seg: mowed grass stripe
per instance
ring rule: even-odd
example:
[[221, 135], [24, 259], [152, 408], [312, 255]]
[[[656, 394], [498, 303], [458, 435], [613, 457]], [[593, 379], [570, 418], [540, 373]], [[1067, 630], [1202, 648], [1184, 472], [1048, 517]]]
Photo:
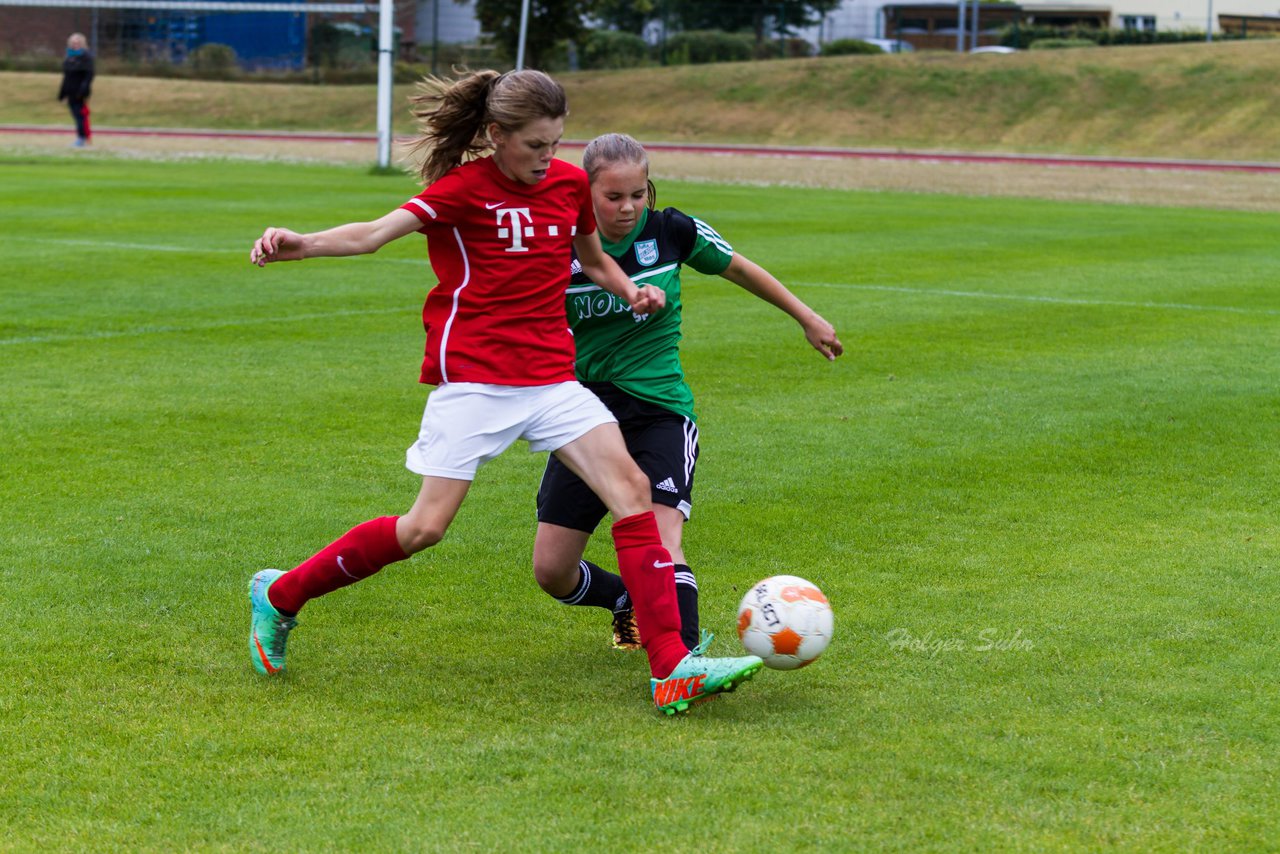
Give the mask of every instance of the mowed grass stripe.
[[[944, 297], [957, 299], [1002, 300], [1063, 305], [1181, 311], [1221, 312], [1270, 316], [1280, 315], [1280, 309], [1156, 301], [1138, 301], [1078, 298], [1051, 294], [1036, 294], [912, 287], [861, 281], [801, 281], [788, 279], [788, 284], [796, 289], [817, 288], [874, 291], [926, 298]], [[392, 308], [349, 309], [202, 322], [191, 324], [149, 324], [132, 328], [24, 335], [0, 336], [0, 346], [24, 345], [99, 340], [140, 335], [179, 334], [245, 326], [300, 323], [374, 314], [399, 314], [411, 312], [412, 306]], [[129, 243], [82, 239], [33, 237], [26, 243], [44, 243], [103, 251], [125, 252], [132, 259], [137, 252], [190, 254], [203, 252], [233, 255], [243, 254], [243, 250], [218, 247], [201, 247]], [[359, 260], [360, 265], [413, 265], [421, 268], [425, 266], [422, 258], [380, 257]], [[11, 326], [18, 319], [10, 317]], [[15, 261], [22, 253], [14, 253]]]
[[1280, 315], [1280, 310], [1231, 306], [1201, 305], [1182, 303], [1145, 302], [1081, 299], [1042, 295], [995, 293], [976, 291], [962, 291], [931, 288], [912, 288], [864, 283], [832, 282], [791, 282], [793, 286], [804, 287], [878, 291], [924, 297], [948, 297], [961, 299], [1004, 300], [1105, 308], [1130, 308], [1160, 310], [1222, 312], [1245, 314]]
[[[983, 292], [909, 288], [861, 283], [790, 282], [791, 289], [822, 288], [885, 292], [923, 298], [939, 297], [986, 300], [1001, 300], [1105, 308], [1130, 308], [1156, 310], [1219, 312], [1276, 316], [1280, 314], [1278, 310], [1187, 304], [1072, 299], [1039, 295], [987, 293]], [[401, 306], [396, 308], [319, 312], [282, 316], [250, 318], [183, 326], [155, 326], [81, 333], [52, 334], [21, 337], [0, 338], [0, 346], [58, 343], [99, 340], [146, 335], [199, 333], [212, 330], [265, 325], [281, 325], [382, 314], [404, 315], [412, 312], [418, 306]], [[394, 259], [386, 259], [391, 263], [407, 263]]]

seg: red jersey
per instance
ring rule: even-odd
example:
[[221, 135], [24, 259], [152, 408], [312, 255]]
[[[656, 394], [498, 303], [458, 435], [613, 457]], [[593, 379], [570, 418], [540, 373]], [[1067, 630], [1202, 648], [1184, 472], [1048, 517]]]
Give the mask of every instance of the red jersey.
[[440, 283], [428, 293], [422, 314], [428, 340], [420, 380], [425, 383], [470, 382], [520, 386], [544, 385], [573, 380], [575, 351], [564, 308], [564, 293], [569, 281], [572, 243], [576, 233], [590, 234], [596, 228], [586, 173], [577, 166], [553, 159], [544, 180], [532, 186], [505, 177], [489, 156], [457, 166], [402, 206], [422, 220], [432, 268]]

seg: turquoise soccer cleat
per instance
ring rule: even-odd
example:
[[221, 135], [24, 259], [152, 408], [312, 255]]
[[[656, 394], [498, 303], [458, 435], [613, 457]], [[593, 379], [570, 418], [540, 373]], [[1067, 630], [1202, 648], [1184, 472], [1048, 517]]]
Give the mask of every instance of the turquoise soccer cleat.
[[701, 643], [690, 652], [665, 679], [651, 679], [651, 687], [655, 706], [667, 716], [686, 711], [691, 705], [708, 699], [717, 694], [731, 692], [740, 684], [748, 680], [763, 667], [763, 660], [754, 655], [731, 658], [709, 658], [704, 655], [714, 636], [704, 630]]
[[260, 674], [271, 675], [282, 672], [285, 668], [285, 648], [289, 633], [297, 624], [297, 620], [283, 615], [270, 603], [267, 592], [271, 584], [284, 573], [274, 569], [264, 569], [253, 575], [249, 588], [251, 603], [251, 631], [249, 643], [253, 666]]

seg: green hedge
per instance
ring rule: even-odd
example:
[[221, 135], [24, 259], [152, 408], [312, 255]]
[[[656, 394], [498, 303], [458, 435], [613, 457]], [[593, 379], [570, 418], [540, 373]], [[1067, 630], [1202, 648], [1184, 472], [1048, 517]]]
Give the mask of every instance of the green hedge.
[[770, 39], [757, 43], [753, 41], [752, 58], [757, 59], [796, 58], [805, 58], [813, 56], [815, 52], [814, 46], [804, 38], [793, 37], [780, 40], [776, 39]]
[[1090, 48], [1098, 47], [1097, 42], [1087, 39], [1059, 38], [1048, 38], [1044, 39], [1039, 39], [1031, 43], [1029, 49], [1034, 50], [1081, 48], [1081, 47]]
[[204, 79], [217, 79], [230, 80], [239, 76], [240, 70], [236, 52], [230, 45], [210, 42], [200, 46], [190, 53], [187, 60], [194, 74]]
[[753, 58], [756, 42], [752, 35], [709, 30], [705, 31], [691, 31], [677, 33], [667, 38], [665, 48], [665, 59], [668, 64], [701, 64], [734, 61], [745, 61]]
[[823, 44], [821, 50], [821, 56], [834, 56], [847, 55], [878, 54], [885, 53], [879, 46], [857, 39], [838, 39]]
[[[1204, 42], [1206, 37], [1203, 31], [1186, 30], [1174, 31], [1141, 31], [1129, 29], [1102, 29], [1087, 27], [1067, 27], [1029, 26], [1015, 24], [1002, 28], [1000, 36], [1000, 44], [1025, 50], [1040, 41], [1087, 41], [1093, 44], [1107, 46], [1162, 44], [1189, 42]], [[1220, 35], [1214, 38], [1224, 40], [1232, 37]], [[1058, 48], [1063, 45], [1051, 45]]]
[[581, 64], [584, 69], [612, 69], [631, 68], [649, 64], [649, 46], [640, 36], [630, 33], [605, 30], [597, 30], [591, 32], [582, 44], [581, 53]]

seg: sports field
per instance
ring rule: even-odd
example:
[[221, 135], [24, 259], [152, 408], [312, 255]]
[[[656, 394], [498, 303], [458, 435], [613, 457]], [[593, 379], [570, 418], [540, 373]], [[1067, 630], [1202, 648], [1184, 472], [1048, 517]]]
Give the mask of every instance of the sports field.
[[[651, 710], [643, 659], [609, 649], [607, 615], [555, 605], [530, 577], [534, 493], [543, 459], [517, 448], [485, 468], [444, 544], [305, 609], [284, 678], [263, 680], [249, 668], [246, 581], [258, 567], [290, 567], [359, 521], [408, 508], [417, 486], [401, 461], [421, 417], [419, 303], [431, 281], [421, 241], [405, 239], [373, 257], [251, 268], [247, 251], [265, 225], [312, 229], [382, 214], [416, 191], [411, 181], [355, 167], [221, 161], [148, 162], [0, 154], [0, 362], [3, 513], [0, 577], [0, 851], [300, 850], [425, 851], [1268, 850], [1280, 839], [1277, 484], [1280, 480], [1280, 262], [1277, 214], [936, 195], [663, 183], [659, 201], [700, 215], [837, 325], [848, 352], [832, 366], [808, 349], [794, 322], [722, 280], [687, 275], [685, 365], [698, 398], [703, 452], [686, 548], [700, 581], [704, 624], [730, 654], [738, 598], [759, 577], [788, 571], [818, 582], [836, 607], [836, 642], [814, 666], [794, 673], [764, 672], [738, 692], [669, 720]], [[596, 538], [589, 555], [611, 565], [608, 540]]]

